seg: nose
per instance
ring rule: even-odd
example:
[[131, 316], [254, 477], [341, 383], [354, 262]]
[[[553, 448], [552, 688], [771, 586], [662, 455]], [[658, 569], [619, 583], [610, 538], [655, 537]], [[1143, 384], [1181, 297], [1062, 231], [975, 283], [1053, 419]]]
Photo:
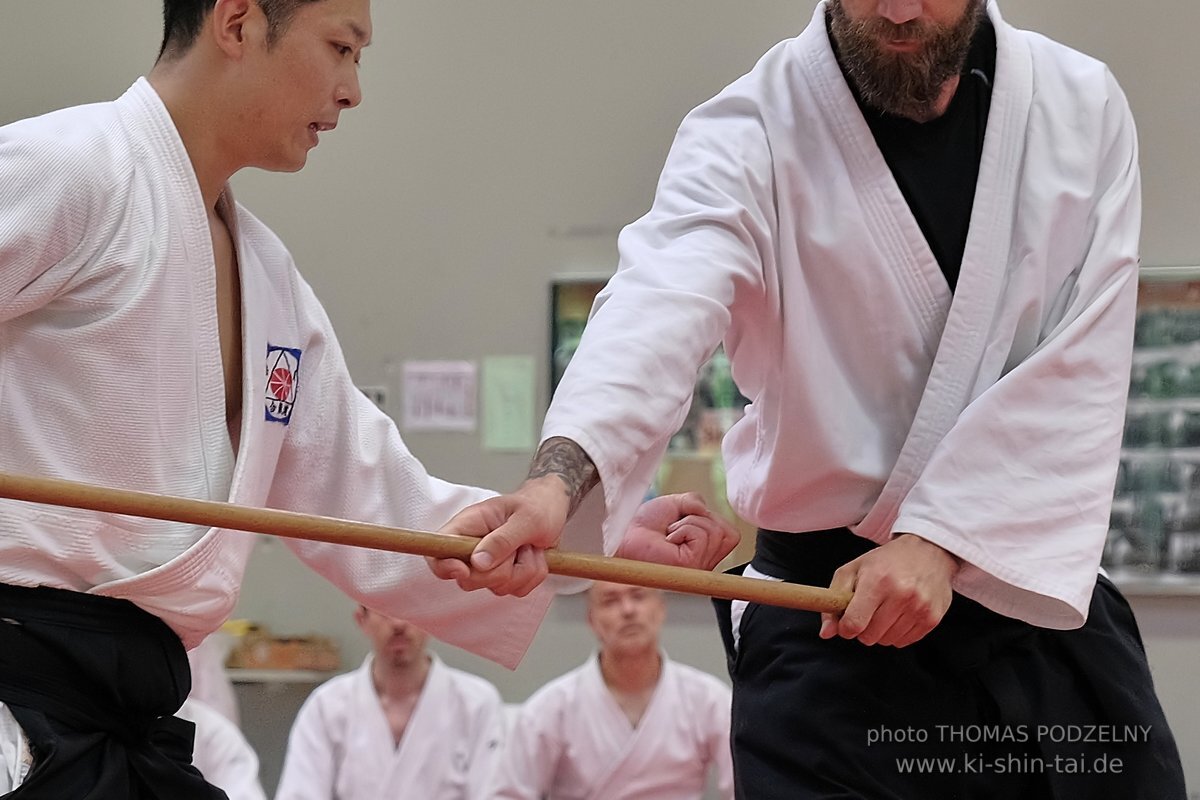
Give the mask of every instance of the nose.
[[340, 82], [337, 92], [337, 104], [344, 109], [350, 109], [359, 105], [363, 99], [357, 66], [353, 64], [348, 75]]
[[895, 24], [901, 24], [909, 22], [921, 16], [923, 0], [878, 0], [878, 14]]

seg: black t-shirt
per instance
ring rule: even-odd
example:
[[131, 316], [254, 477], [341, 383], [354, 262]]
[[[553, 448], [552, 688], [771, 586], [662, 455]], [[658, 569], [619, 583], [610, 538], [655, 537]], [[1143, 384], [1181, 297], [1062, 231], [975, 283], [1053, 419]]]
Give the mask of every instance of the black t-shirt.
[[963, 68], [959, 86], [947, 110], [941, 117], [922, 123], [884, 113], [864, 105], [851, 83], [851, 88], [881, 152], [953, 291], [957, 282], [966, 242], [989, 112], [996, 61], [996, 37], [991, 21], [984, 18], [975, 35]]

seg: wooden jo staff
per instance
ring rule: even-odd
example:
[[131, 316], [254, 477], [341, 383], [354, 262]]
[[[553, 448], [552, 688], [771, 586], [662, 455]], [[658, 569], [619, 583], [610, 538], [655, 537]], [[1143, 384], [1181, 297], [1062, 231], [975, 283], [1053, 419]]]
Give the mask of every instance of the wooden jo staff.
[[[436, 558], [456, 558], [467, 561], [479, 540], [474, 537], [405, 530], [381, 525], [306, 514], [97, 486], [68, 480], [0, 473], [0, 498], [54, 505], [322, 542], [357, 546]], [[726, 599], [736, 599], [809, 611], [842, 612], [849, 601], [850, 594], [817, 587], [748, 578], [620, 558], [566, 552], [553, 549], [545, 552], [551, 574], [648, 587]]]

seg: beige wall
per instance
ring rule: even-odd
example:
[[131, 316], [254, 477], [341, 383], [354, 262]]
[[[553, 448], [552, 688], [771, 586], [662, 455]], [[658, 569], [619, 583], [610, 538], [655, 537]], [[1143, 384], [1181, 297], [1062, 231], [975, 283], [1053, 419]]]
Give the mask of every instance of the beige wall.
[[[557, 273], [607, 273], [614, 266], [616, 230], [645, 210], [673, 131], [685, 111], [749, 68], [765, 48], [800, 29], [811, 15], [813, 0], [596, 0], [587, 3], [556, 0], [387, 0], [375, 3], [375, 42], [363, 62], [366, 102], [325, 139], [299, 175], [245, 174], [236, 181], [240, 197], [281, 234], [329, 310], [358, 381], [390, 387], [392, 411], [399, 397], [391, 366], [405, 358], [480, 358], [487, 355], [545, 354], [547, 281]], [[1130, 97], [1140, 127], [1145, 191], [1144, 264], [1200, 264], [1200, 161], [1194, 141], [1200, 126], [1200, 59], [1191, 34], [1200, 26], [1200, 4], [1169, 0], [1132, 5], [1114, 0], [1004, 0], [1007, 17], [1109, 61]], [[0, 122], [118, 94], [153, 62], [159, 35], [158, 5], [150, 0], [5, 0], [0, 5]], [[1192, 683], [1200, 650], [1200, 600], [1135, 600], [1163, 696], [1181, 741], [1193, 785], [1200, 787], [1200, 715]], [[284, 632], [319, 630], [341, 636], [351, 657], [362, 654], [345, 601], [296, 565], [277, 543], [265, 543], [255, 558], [239, 613], [263, 618]], [[582, 659], [590, 640], [578, 622], [577, 600], [568, 599], [555, 608], [524, 666], [510, 674], [463, 656], [450, 656], [492, 678], [511, 701]], [[420, 434], [406, 439], [433, 472], [451, 479], [508, 489], [522, 476], [529, 455], [485, 452], [476, 434]], [[719, 673], [723, 666], [705, 603], [681, 600], [673, 605], [669, 647], [683, 658]]]

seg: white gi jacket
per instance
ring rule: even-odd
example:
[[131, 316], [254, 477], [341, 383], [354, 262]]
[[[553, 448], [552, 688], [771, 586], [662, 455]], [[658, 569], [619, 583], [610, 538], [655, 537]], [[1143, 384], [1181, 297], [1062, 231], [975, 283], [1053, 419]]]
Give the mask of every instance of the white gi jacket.
[[207, 637], [187, 654], [191, 673], [192, 685], [189, 698], [201, 701], [205, 706], [218, 712], [236, 726], [241, 726], [240, 709], [233, 684], [224, 665], [228, 656], [232, 639], [219, 632]]
[[503, 703], [495, 687], [480, 677], [448, 667], [434, 655], [427, 680], [398, 746], [393, 744], [393, 736], [372, 681], [370, 655], [358, 670], [326, 681], [311, 694], [298, 713], [290, 733], [286, 758], [275, 800], [379, 800], [383, 798], [419, 798], [423, 800], [491, 800], [486, 791], [500, 754], [504, 733]]
[[703, 796], [709, 771], [714, 771], [721, 798], [733, 798], [732, 765], [729, 740], [731, 695], [728, 687], [714, 676], [668, 659], [664, 653], [660, 678], [645, 714], [635, 729], [605, 684], [597, 656], [538, 690], [523, 704], [511, 729], [493, 790], [487, 796], [496, 800], [661, 800], [697, 800]]
[[199, 700], [189, 696], [177, 715], [194, 723], [196, 727], [193, 764], [210, 784], [224, 790], [230, 800], [267, 800], [259, 780], [259, 762], [256, 754], [237, 726], [218, 711]]
[[[243, 304], [243, 412], [236, 459], [227, 432], [210, 230], [192, 165], [165, 106], [143, 78], [116, 101], [67, 109], [0, 128], [0, 469], [196, 498], [279, 508], [420, 529], [436, 529], [458, 510], [489, 493], [433, 479], [405, 447], [391, 421], [355, 389], [327, 316], [278, 238], [246, 210], [225, 200], [237, 247]], [[22, 585], [45, 585], [129, 599], [167, 622], [190, 648], [219, 626], [234, 606], [254, 536], [235, 532], [0, 500], [0, 581]], [[513, 667], [520, 660], [553, 594], [545, 588], [524, 601], [466, 592], [433, 576], [421, 559], [380, 552], [287, 540], [301, 559], [361, 603], [408, 620], [439, 638]]]
[[1002, 614], [1050, 628], [1075, 628], [1085, 620], [1105, 539], [1123, 426], [1135, 310], [1140, 201], [1136, 138], [1126, 99], [1105, 65], [1036, 34], [1013, 29], [990, 3], [998, 44], [995, 84], [960, 280], [953, 296], [844, 79], [828, 40], [822, 3], [804, 33], [771, 49], [754, 68], [684, 119], [663, 171], [652, 209], [620, 235], [620, 269], [602, 294], [545, 421], [543, 436], [565, 436], [581, 444], [600, 470], [609, 517], [604, 538], [613, 549], [684, 414], [699, 365], [724, 338], [738, 387], [753, 402], [722, 444], [731, 506], [745, 519], [768, 530], [803, 531], [846, 526], [880, 544], [899, 532], [915, 532], [966, 560], [954, 589]]

